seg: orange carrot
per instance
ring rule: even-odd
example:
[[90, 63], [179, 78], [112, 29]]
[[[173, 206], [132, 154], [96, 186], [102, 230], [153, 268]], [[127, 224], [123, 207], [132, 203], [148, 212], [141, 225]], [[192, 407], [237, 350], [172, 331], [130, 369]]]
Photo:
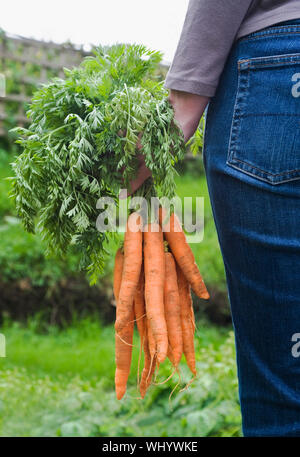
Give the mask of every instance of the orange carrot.
[[124, 260], [124, 256], [121, 248], [120, 247], [117, 251], [115, 256], [114, 273], [113, 278], [114, 276], [113, 287], [115, 300], [117, 303], [117, 298], [119, 294], [121, 283], [123, 267]]
[[138, 368], [137, 381], [139, 385], [140, 379], [140, 362], [144, 344], [144, 340], [146, 336], [146, 316], [145, 311], [144, 288], [144, 276], [143, 267], [142, 267], [139, 281], [134, 298], [134, 319], [136, 323], [139, 335], [140, 335], [140, 349], [138, 363]]
[[196, 365], [194, 343], [194, 324], [192, 320], [192, 300], [190, 286], [185, 276], [179, 266], [177, 265], [177, 270], [178, 286], [181, 305], [181, 323], [182, 327], [183, 347], [183, 352], [185, 356], [187, 364], [194, 375], [196, 375]]
[[119, 293], [117, 312], [115, 326], [116, 331], [120, 332], [129, 321], [132, 316], [133, 302], [134, 295], [139, 281], [142, 262], [142, 232], [140, 227], [135, 231], [136, 227], [135, 223], [139, 224], [141, 219], [137, 213], [132, 213], [128, 218], [126, 230], [124, 238], [124, 261], [121, 285]]
[[191, 306], [191, 320], [193, 325], [194, 333], [196, 329], [195, 318], [193, 306]]
[[177, 280], [176, 265], [172, 253], [166, 251], [165, 256], [165, 273], [164, 296], [165, 315], [166, 319], [169, 342], [171, 349], [173, 363], [175, 367], [180, 363], [183, 350], [181, 318], [181, 310]]
[[175, 366], [175, 361], [173, 355], [172, 350], [169, 345], [167, 356], [169, 359], [172, 365]]
[[134, 325], [134, 315], [133, 310], [129, 316], [129, 321], [127, 325], [120, 331], [116, 333], [115, 340], [115, 360], [116, 364], [115, 379], [115, 385], [116, 395], [118, 400], [122, 399], [125, 393], [130, 370], [132, 354], [133, 331]]
[[192, 250], [187, 242], [185, 234], [182, 229], [180, 222], [174, 212], [166, 222], [166, 211], [164, 208], [160, 208], [159, 215], [160, 219], [160, 223], [164, 232], [164, 236], [169, 245], [170, 249], [182, 271], [191, 285], [195, 293], [199, 298], [208, 299], [209, 295], [195, 260]]
[[[133, 308], [129, 317], [129, 323], [121, 331], [115, 335], [115, 360], [116, 364], [115, 379], [115, 387], [117, 399], [121, 399], [125, 394], [127, 382], [130, 370], [132, 352], [133, 330], [134, 323]], [[121, 249], [118, 249], [115, 259], [114, 276], [114, 293], [117, 306], [117, 313], [118, 311], [118, 301], [122, 275], [122, 269], [124, 262], [124, 256]]]
[[148, 381], [150, 377], [151, 359], [147, 340], [145, 340], [144, 343], [144, 366], [141, 377], [141, 381], [139, 386], [141, 397], [144, 398], [146, 391], [148, 387]]
[[166, 359], [168, 347], [168, 339], [167, 328], [164, 311], [164, 289], [165, 267], [165, 263], [163, 239], [163, 235], [159, 224], [155, 223], [149, 223], [144, 232], [144, 260], [145, 282], [145, 290], [146, 312], [156, 344], [157, 354], [157, 360], [160, 364]]
[[148, 345], [151, 358], [152, 360], [156, 354], [156, 343], [153, 334], [150, 322], [150, 321], [147, 317], [147, 331]]
[[146, 320], [144, 294], [144, 276], [143, 267], [141, 270], [139, 282], [135, 293], [134, 300], [134, 309], [135, 319], [137, 326], [137, 327], [140, 337], [142, 347], [145, 336], [145, 332]]
[[[144, 367], [142, 373], [140, 385], [140, 390], [141, 396], [143, 399], [151, 382], [153, 375], [155, 371], [156, 363], [156, 355], [155, 344], [151, 330], [150, 326], [151, 325], [146, 325], [146, 329], [145, 334], [146, 332], [144, 343]], [[150, 339], [148, 333], [148, 332], [150, 332]], [[151, 344], [151, 349], [149, 348]], [[148, 324], [148, 320], [147, 323]]]

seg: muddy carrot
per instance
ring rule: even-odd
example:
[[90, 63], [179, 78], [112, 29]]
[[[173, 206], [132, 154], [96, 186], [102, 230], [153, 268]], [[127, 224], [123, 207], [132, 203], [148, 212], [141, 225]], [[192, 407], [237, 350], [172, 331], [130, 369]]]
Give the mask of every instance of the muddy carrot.
[[177, 278], [176, 265], [172, 253], [166, 251], [165, 256], [165, 271], [164, 298], [165, 314], [167, 326], [169, 343], [171, 348], [173, 363], [176, 367], [180, 362], [183, 350], [181, 316], [181, 310]]
[[181, 310], [181, 323], [182, 327], [183, 347], [183, 352], [185, 356], [187, 364], [194, 375], [196, 375], [196, 362], [195, 358], [194, 337], [194, 324], [192, 320], [192, 300], [190, 286], [185, 276], [179, 266], [177, 264], [177, 273], [179, 294], [180, 298]]
[[155, 223], [149, 223], [144, 234], [144, 260], [145, 282], [145, 290], [146, 312], [156, 344], [157, 354], [157, 359], [159, 363], [163, 362], [167, 356], [168, 344], [168, 339], [167, 328], [164, 311], [164, 289], [165, 267], [165, 263], [163, 239], [163, 235], [159, 224]]
[[[121, 399], [124, 395], [126, 391], [127, 382], [130, 371], [132, 352], [133, 332], [134, 320], [133, 308], [129, 316], [129, 322], [118, 334], [116, 331], [115, 340], [115, 361], [116, 365], [115, 376], [115, 387], [117, 399]], [[122, 266], [124, 261], [124, 257], [120, 248], [116, 254], [115, 260], [114, 277], [114, 293], [118, 313], [118, 302], [122, 273]]]
[[116, 331], [120, 332], [129, 321], [132, 316], [133, 304], [134, 295], [139, 281], [142, 262], [142, 234], [141, 227], [137, 228], [137, 224], [140, 224], [140, 216], [136, 213], [132, 213], [128, 219], [124, 239], [124, 261], [121, 285], [119, 293], [118, 303], [115, 326]]

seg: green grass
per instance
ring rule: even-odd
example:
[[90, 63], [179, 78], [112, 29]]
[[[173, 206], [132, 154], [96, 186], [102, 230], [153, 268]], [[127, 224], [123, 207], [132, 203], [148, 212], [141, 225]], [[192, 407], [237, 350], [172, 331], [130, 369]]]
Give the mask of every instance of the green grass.
[[[136, 335], [132, 371], [126, 396], [121, 402], [116, 401], [113, 389], [114, 375], [114, 334], [112, 326], [103, 328], [96, 320], [89, 319], [76, 322], [68, 328], [60, 330], [50, 326], [45, 333], [40, 333], [40, 323], [34, 319], [26, 326], [14, 323], [6, 323], [0, 331], [6, 335], [7, 357], [0, 359], [0, 436], [240, 436], [240, 422], [233, 336], [230, 330], [216, 328], [203, 322], [197, 323], [197, 365], [199, 376], [187, 391], [179, 393], [178, 388], [169, 403], [168, 396], [178, 380], [174, 377], [164, 385], [152, 386], [143, 401], [137, 399], [136, 377], [138, 361], [138, 342]], [[158, 380], [165, 380], [171, 370], [169, 364], [163, 364], [158, 375]], [[184, 361], [181, 368], [182, 386], [191, 378]]]
[[[3, 363], [4, 368], [11, 369], [18, 367], [25, 368], [41, 377], [49, 375], [52, 379], [59, 380], [63, 374], [65, 380], [69, 380], [80, 374], [82, 379], [90, 380], [97, 379], [105, 373], [106, 381], [111, 388], [114, 374], [114, 367], [111, 358], [114, 354], [114, 338], [111, 327], [101, 327], [98, 322], [88, 319], [61, 330], [54, 326], [49, 326], [46, 334], [41, 334], [39, 321], [34, 320], [30, 321], [27, 327], [15, 322], [5, 327], [2, 331], [6, 336], [7, 346], [7, 358]], [[136, 366], [136, 356], [133, 362]]]

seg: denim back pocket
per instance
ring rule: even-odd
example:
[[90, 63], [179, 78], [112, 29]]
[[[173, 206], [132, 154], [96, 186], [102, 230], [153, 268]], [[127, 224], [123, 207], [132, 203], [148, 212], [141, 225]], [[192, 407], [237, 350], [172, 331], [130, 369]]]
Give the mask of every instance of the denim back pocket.
[[300, 54], [281, 55], [244, 59], [238, 61], [239, 78], [232, 124], [227, 161], [228, 165], [242, 172], [269, 183], [275, 185], [294, 180], [300, 179]]

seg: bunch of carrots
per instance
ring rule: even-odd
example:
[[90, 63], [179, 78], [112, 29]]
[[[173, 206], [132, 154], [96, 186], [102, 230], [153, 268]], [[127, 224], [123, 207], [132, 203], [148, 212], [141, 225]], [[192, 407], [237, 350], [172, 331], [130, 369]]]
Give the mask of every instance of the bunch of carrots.
[[183, 354], [192, 373], [196, 377], [196, 367], [194, 343], [195, 323], [191, 292], [191, 287], [199, 298], [208, 299], [209, 295], [195, 261], [194, 256], [188, 244], [180, 222], [174, 212], [169, 216], [164, 208], [159, 208], [159, 221], [146, 223], [144, 227], [141, 215], [134, 211], [128, 218], [123, 247], [118, 249], [115, 259], [114, 276], [114, 292], [116, 303], [115, 342], [115, 359], [116, 363], [115, 382], [116, 397], [121, 400], [125, 393], [131, 364], [133, 341], [134, 321], [136, 323], [141, 343], [141, 348], [144, 353], [144, 365], [139, 382], [140, 395], [143, 399], [152, 381], [156, 369], [168, 357], [176, 372]]

